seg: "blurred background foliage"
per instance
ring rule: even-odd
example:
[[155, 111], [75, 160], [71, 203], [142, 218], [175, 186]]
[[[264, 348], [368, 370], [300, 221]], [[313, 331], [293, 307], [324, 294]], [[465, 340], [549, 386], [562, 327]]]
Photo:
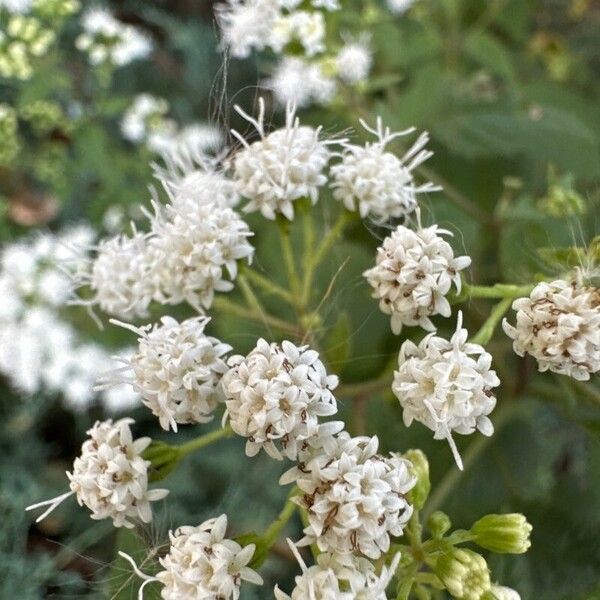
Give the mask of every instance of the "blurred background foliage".
[[[405, 16], [393, 17], [375, 2], [345, 0], [343, 11], [332, 14], [334, 32], [368, 28], [374, 53], [374, 73], [358, 91], [341, 91], [331, 106], [303, 111], [302, 118], [332, 133], [352, 127], [360, 139], [359, 116], [372, 123], [379, 114], [392, 129], [429, 129], [435, 154], [421, 172], [446, 188], [425, 200], [423, 219], [453, 230], [456, 246], [474, 258], [469, 278], [478, 283], [524, 283], [561, 274], [578, 263], [600, 261], [599, 243], [594, 244], [600, 210], [600, 38], [600, 7], [591, 0], [419, 0]], [[357, 222], [333, 248], [312, 295], [318, 301], [343, 263], [315, 330], [330, 370], [340, 373], [345, 389], [339, 392], [343, 415], [353, 433], [378, 432], [384, 451], [421, 447], [429, 457], [434, 486], [429, 509], [444, 508], [457, 527], [468, 526], [486, 512], [523, 511], [533, 525], [533, 548], [524, 556], [494, 557], [491, 567], [496, 579], [519, 590], [524, 599], [600, 599], [600, 386], [548, 374], [540, 376], [531, 362], [517, 358], [500, 330], [489, 345], [503, 383], [498, 405], [505, 406], [495, 437], [458, 440], [468, 469], [459, 477], [446, 444], [433, 442], [429, 431], [418, 425], [406, 430], [388, 385], [401, 340], [391, 334], [361, 278], [387, 230]], [[38, 227], [58, 230], [66, 224], [88, 220], [103, 236], [106, 212], [116, 205], [135, 220], [140, 203], [147, 204], [153, 154], [122, 139], [119, 121], [134, 96], [142, 91], [168, 99], [172, 116], [180, 123], [200, 121], [246, 129], [230, 109], [235, 101], [251, 111], [260, 74], [269, 69], [270, 56], [227, 62], [218, 49], [218, 35], [209, 0], [119, 1], [109, 3], [117, 17], [151, 35], [155, 48], [150, 58], [110, 72], [90, 68], [73, 44], [80, 28], [76, 14], [54, 25], [59, 37], [46, 53], [36, 58], [30, 79], [0, 78], [0, 241], [8, 244]], [[275, 483], [283, 467], [264, 456], [245, 459], [240, 440], [228, 439], [188, 459], [164, 482], [172, 491], [150, 530], [118, 533], [70, 503], [36, 526], [22, 507], [62, 491], [67, 470], [91, 422], [104, 414], [98, 405], [77, 413], [64, 409], [58, 397], [26, 397], [0, 381], [0, 598], [135, 598], [136, 588], [126, 564], [114, 559], [116, 543], [142, 559], [164, 542], [168, 528], [228, 512], [235, 534], [263, 528], [277, 513], [287, 492]], [[259, 272], [285, 283], [274, 227], [252, 214]], [[265, 330], [262, 326], [216, 310], [211, 330], [243, 354]], [[265, 598], [274, 583], [290, 583], [296, 568], [282, 545], [265, 566], [265, 589], [244, 589], [242, 598]], [[66, 309], [85, 335], [108, 346], [132, 342], [130, 335], [110, 329], [100, 332], [85, 314]], [[135, 410], [136, 432], [171, 441], [145, 409]], [[314, 210], [324, 230], [332, 223], [339, 208], [325, 193]], [[466, 325], [474, 332], [490, 312], [490, 301], [472, 300]], [[268, 308], [283, 318], [294, 318], [267, 298]], [[198, 435], [200, 426], [180, 432], [178, 439]], [[444, 334], [454, 325], [437, 321]]]

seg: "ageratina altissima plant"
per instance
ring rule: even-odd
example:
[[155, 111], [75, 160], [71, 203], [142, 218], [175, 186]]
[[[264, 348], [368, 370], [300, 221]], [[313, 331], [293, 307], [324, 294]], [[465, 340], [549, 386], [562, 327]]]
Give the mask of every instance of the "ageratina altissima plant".
[[[131, 234], [103, 241], [77, 271], [78, 299], [137, 335], [138, 348], [121, 359], [122, 369], [104, 375], [98, 386], [129, 385], [172, 437], [183, 428], [204, 428], [211, 419], [223, 424], [182, 444], [133, 440], [130, 419], [96, 424], [68, 476], [72, 491], [40, 504], [52, 510], [72, 493], [97, 518], [111, 518], [117, 526], [133, 526], [151, 519], [150, 502], [165, 496], [167, 490], [149, 490], [147, 481], [167, 477], [184, 456], [235, 434], [245, 441], [245, 460], [259, 460], [259, 452], [286, 463], [279, 484], [292, 487], [280, 513], [265, 530], [227, 538], [225, 514], [198, 526], [185, 524], [171, 532], [167, 551], [159, 552], [153, 569], [141, 569], [126, 555], [141, 580], [140, 597], [153, 582], [164, 599], [244, 597], [243, 586], [263, 582], [257, 572], [295, 514], [299, 517], [290, 544], [300, 570], [290, 590], [280, 583], [273, 593], [278, 600], [379, 600], [420, 597], [442, 590], [459, 600], [517, 599], [519, 593], [496, 583], [483, 552], [519, 554], [529, 549], [531, 526], [522, 514], [480, 514], [470, 529], [453, 530], [449, 516], [437, 510], [456, 475], [430, 495], [429, 465], [423, 451], [404, 448], [401, 423], [420, 422], [449, 444], [459, 468], [462, 464], [455, 434], [485, 442], [493, 433], [496, 416], [515, 406], [511, 382], [499, 383], [506, 356], [492, 358], [490, 341], [513, 301], [517, 325], [504, 324], [518, 354], [534, 355], [542, 369], [583, 380], [598, 370], [599, 293], [584, 273], [543, 284], [477, 286], [462, 279], [471, 257], [457, 256], [442, 227], [420, 222], [420, 191], [432, 191], [433, 185], [416, 183], [414, 167], [430, 156], [425, 133], [407, 153], [397, 157], [389, 143], [395, 135], [377, 121], [375, 142], [361, 147], [335, 136], [325, 139], [320, 128], [300, 124], [291, 105], [280, 129], [266, 130], [266, 104], [260, 101], [257, 118], [238, 108], [238, 112], [258, 130], [255, 142], [236, 133], [240, 146], [208, 158], [183, 146], [153, 168], [165, 194], [154, 191], [147, 223]], [[345, 361], [331, 360], [331, 314], [349, 302], [372, 304], [371, 319], [379, 319], [399, 351], [397, 371], [385, 370], [374, 380], [348, 382], [337, 374]], [[389, 230], [365, 276], [340, 286], [344, 266], [335, 251], [338, 239], [347, 232], [357, 236], [364, 222], [366, 230], [385, 225]], [[380, 401], [382, 390], [398, 397], [394, 440], [383, 448], [360, 403]], [[281, 273], [268, 271], [254, 258], [253, 233], [237, 208], [250, 212], [259, 234], [272, 226], [279, 236]], [[499, 301], [490, 311], [480, 304], [475, 316], [464, 312], [469, 329], [477, 318], [483, 323], [471, 335], [463, 323], [463, 311], [480, 298]], [[317, 273], [326, 262], [331, 275], [324, 290], [319, 290]], [[245, 344], [247, 321], [265, 329]], [[334, 351], [355, 335], [350, 330], [333, 341]], [[235, 330], [235, 335], [210, 333], [233, 317], [220, 332]], [[308, 546], [318, 555], [311, 566], [308, 561]], [[435, 330], [448, 323], [451, 316], [453, 332]], [[177, 307], [177, 319], [167, 313], [171, 304]], [[159, 321], [147, 323], [149, 317], [163, 311]], [[334, 222], [320, 216], [337, 211]], [[297, 8], [287, 1], [285, 11]]]

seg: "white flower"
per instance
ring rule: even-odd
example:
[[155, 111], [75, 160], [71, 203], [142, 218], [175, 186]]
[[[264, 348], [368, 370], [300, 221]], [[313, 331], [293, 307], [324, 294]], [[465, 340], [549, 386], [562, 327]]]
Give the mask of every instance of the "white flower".
[[133, 441], [130, 426], [134, 421], [127, 418], [113, 422], [109, 420], [97, 423], [87, 432], [90, 437], [83, 443], [80, 456], [75, 459], [72, 473], [67, 472], [70, 484], [71, 491], [56, 498], [29, 506], [26, 510], [31, 510], [43, 506], [50, 505], [47, 511], [37, 519], [38, 523], [71, 494], [75, 494], [79, 504], [87, 506], [92, 513], [91, 517], [96, 520], [111, 518], [115, 527], [134, 527], [133, 519], [139, 519], [146, 524], [152, 520], [150, 502], [160, 500], [168, 494], [168, 490], [162, 489], [148, 490], [147, 470], [150, 462], [143, 459], [141, 455], [151, 442], [150, 438], [140, 438]]
[[79, 272], [74, 279], [78, 287], [88, 287], [92, 294], [91, 298], [75, 300], [74, 303], [90, 306], [98, 305], [100, 309], [108, 314], [128, 320], [147, 316], [149, 305], [155, 292], [155, 286], [149, 274], [152, 263], [152, 258], [148, 248], [147, 235], [134, 231], [131, 237], [120, 235], [101, 241], [96, 248], [96, 255], [90, 267]]
[[447, 439], [450, 445], [458, 465], [462, 470], [462, 462], [452, 438], [452, 431], [462, 434], [472, 434], [476, 429], [487, 436], [493, 434], [493, 425], [488, 416], [495, 407], [496, 399], [492, 390], [500, 384], [495, 371], [491, 369], [492, 356], [480, 345], [467, 342], [468, 332], [462, 328], [462, 313], [459, 311], [456, 331], [450, 340], [429, 333], [418, 345], [409, 340], [403, 342], [399, 355], [399, 367], [395, 374], [392, 390], [398, 398], [403, 409], [403, 422], [409, 427], [414, 419], [434, 431], [434, 439]]
[[455, 257], [451, 247], [440, 235], [452, 235], [448, 231], [440, 229], [435, 225], [415, 231], [399, 225], [377, 250], [376, 265], [363, 273], [373, 290], [373, 297], [379, 300], [379, 305], [382, 312], [391, 316], [391, 329], [396, 334], [400, 334], [403, 325], [413, 326], [418, 325], [429, 331], [436, 329], [428, 317], [439, 314], [448, 318], [452, 312], [446, 296], [454, 282], [457, 292], [461, 289], [460, 271], [471, 263], [471, 259], [466, 256]]
[[492, 585], [490, 590], [495, 600], [521, 600], [520, 594], [515, 590], [511, 588], [503, 586], [496, 585]]
[[410, 149], [400, 158], [386, 150], [386, 145], [396, 138], [413, 132], [414, 128], [392, 134], [388, 127], [384, 128], [381, 119], [377, 118], [377, 130], [369, 127], [364, 121], [360, 121], [363, 127], [377, 137], [377, 141], [360, 146], [346, 143], [342, 161], [331, 167], [332, 184], [335, 198], [343, 202], [348, 210], [358, 210], [362, 219], [371, 214], [376, 222], [382, 222], [394, 217], [404, 217], [413, 212], [417, 206], [417, 195], [441, 189], [429, 182], [418, 186], [414, 179], [413, 170], [429, 158], [433, 153], [424, 149], [429, 139], [427, 132], [422, 133]]
[[0, 0], [0, 9], [5, 8], [8, 12], [13, 13], [20, 14], [24, 14], [28, 13], [31, 9], [34, 0]]
[[168, 110], [168, 104], [166, 100], [155, 97], [149, 94], [144, 93], [136, 96], [130, 106], [125, 113], [120, 124], [122, 134], [127, 140], [138, 143], [143, 141], [153, 126], [153, 121], [161, 120]]
[[296, 585], [290, 596], [275, 586], [275, 600], [388, 600], [385, 592], [399, 564], [400, 554], [396, 554], [389, 567], [383, 566], [379, 575], [375, 574], [375, 568], [371, 562], [366, 559], [352, 555], [342, 556], [325, 553], [318, 554], [316, 566], [307, 567], [295, 546], [288, 540], [290, 546], [302, 570], [302, 575], [295, 577]]
[[325, 50], [325, 23], [323, 15], [319, 12], [299, 11], [295, 11], [290, 14], [280, 16], [274, 23], [271, 31], [269, 44], [276, 53], [281, 53], [284, 47], [293, 40], [297, 40], [303, 47], [307, 56], [311, 57]]
[[117, 66], [123, 66], [135, 60], [146, 58], [152, 51], [153, 45], [150, 39], [135, 27], [123, 23], [114, 18], [111, 12], [104, 8], [92, 7], [83, 15], [81, 22], [84, 32], [77, 37], [75, 44], [79, 50], [87, 52], [90, 62], [95, 65], [105, 62], [109, 62]]
[[403, 14], [409, 10], [416, 0], [386, 0], [388, 8], [392, 13], [399, 14]]
[[337, 385], [338, 377], [327, 374], [317, 352], [305, 346], [298, 347], [288, 341], [269, 344], [263, 339], [259, 339], [255, 348], [246, 357], [236, 356], [229, 359], [230, 370], [223, 377], [222, 384], [227, 406], [227, 414], [233, 430], [239, 435], [247, 438], [246, 451], [247, 456], [254, 456], [263, 448], [270, 456], [281, 460], [282, 454], [295, 461], [307, 440], [318, 436], [320, 431], [338, 431], [344, 425], [337, 422], [319, 425], [319, 418], [337, 413], [337, 406], [332, 391]]
[[320, 140], [320, 128], [314, 129], [308, 126], [300, 126], [293, 105], [288, 105], [286, 113], [286, 126], [267, 135], [264, 130], [264, 102], [261, 97], [259, 101], [259, 115], [257, 121], [236, 106], [236, 110], [254, 126], [262, 138], [250, 144], [236, 131], [232, 131], [244, 147], [237, 152], [233, 159], [234, 180], [239, 193], [250, 201], [243, 209], [247, 212], [259, 210], [265, 218], [274, 219], [277, 213], [281, 213], [292, 221], [294, 217], [293, 201], [308, 197], [314, 205], [318, 198], [318, 189], [326, 183], [327, 178], [323, 173], [331, 155], [326, 142]]
[[198, 203], [194, 196], [172, 195], [167, 185], [166, 190], [170, 195], [170, 202], [163, 207], [154, 201], [154, 213], [152, 220], [152, 235], [148, 243], [154, 259], [153, 268], [153, 278], [158, 287], [156, 299], [163, 303], [176, 304], [185, 301], [198, 310], [206, 309], [211, 306], [215, 292], [227, 292], [234, 288], [232, 281], [237, 277], [237, 260], [251, 261], [254, 251], [248, 240], [252, 234], [247, 225], [234, 210], [213, 202]]
[[280, 13], [279, 0], [227, 0], [227, 2], [216, 6], [216, 15], [221, 30], [223, 47], [228, 48], [234, 58], [245, 58], [249, 56], [252, 50], [262, 50], [269, 45], [273, 26]]
[[537, 359], [539, 370], [564, 374], [579, 380], [588, 380], [591, 374], [600, 371], [600, 289], [588, 287], [575, 280], [571, 282], [557, 280], [550, 283], [540, 283], [534, 288], [529, 297], [521, 298], [514, 301], [512, 307], [517, 313], [516, 326], [511, 326], [505, 318], [503, 325], [506, 334], [514, 340], [513, 349], [520, 357], [527, 353]]
[[355, 84], [367, 79], [372, 63], [372, 54], [368, 42], [368, 38], [363, 38], [356, 41], [348, 41], [341, 49], [335, 59], [335, 62], [338, 76], [341, 80], [349, 84]]
[[319, 550], [336, 554], [348, 554], [353, 553], [376, 559], [389, 550], [391, 536], [400, 536], [412, 513], [412, 508], [404, 496], [414, 485], [416, 480], [409, 472], [409, 461], [395, 454], [385, 457], [377, 455], [378, 437], [350, 437], [348, 433], [342, 431], [338, 436], [327, 441], [321, 450], [315, 452], [313, 457], [293, 468], [282, 476], [280, 483], [285, 484], [294, 481], [303, 494], [294, 500], [307, 511], [308, 525], [304, 530], [305, 536], [297, 545], [317, 544]]
[[330, 103], [336, 92], [336, 81], [331, 77], [327, 76], [319, 62], [308, 62], [302, 58], [294, 56], [285, 56], [277, 64], [272, 74], [264, 83], [267, 88], [271, 89], [278, 103], [284, 106], [291, 104], [300, 107], [305, 107], [312, 103], [323, 104]]
[[140, 571], [131, 557], [121, 551], [120, 555], [131, 563], [136, 574], [145, 580], [138, 597], [142, 598], [142, 589], [148, 582], [158, 582], [162, 584], [161, 597], [165, 600], [237, 600], [240, 596], [240, 585], [245, 581], [262, 586], [263, 580], [254, 570], [247, 566], [255, 553], [255, 544], [250, 544], [243, 547], [233, 540], [225, 538], [228, 517], [224, 514], [217, 518], [209, 519], [197, 527], [185, 526], [169, 532], [170, 544], [169, 552], [164, 557], [158, 558], [163, 570], [153, 577], [146, 575]]
[[204, 330], [210, 319], [203, 317], [192, 318], [179, 323], [171, 317], [163, 316], [160, 325], [148, 325], [139, 328], [113, 321], [137, 334], [139, 343], [137, 351], [133, 356], [119, 359], [125, 368], [98, 381], [103, 387], [125, 382], [130, 383], [141, 396], [144, 404], [157, 416], [163, 429], [177, 431], [177, 424], [210, 422], [213, 413], [219, 402], [217, 386], [227, 367], [223, 356], [232, 349], [215, 338], [205, 335]]

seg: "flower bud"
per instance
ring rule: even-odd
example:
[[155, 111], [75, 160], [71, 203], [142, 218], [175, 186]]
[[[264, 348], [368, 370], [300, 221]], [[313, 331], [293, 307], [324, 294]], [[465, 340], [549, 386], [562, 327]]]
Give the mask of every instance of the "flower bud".
[[521, 600], [520, 594], [515, 590], [511, 588], [503, 586], [496, 585], [492, 585], [490, 591], [484, 595], [483, 600]]
[[520, 554], [526, 552], [531, 545], [529, 537], [533, 527], [527, 521], [524, 515], [517, 513], [509, 514], [490, 514], [483, 517], [474, 524], [470, 531], [474, 536], [473, 541], [480, 546], [493, 552], [500, 553]]
[[448, 515], [441, 511], [436, 511], [430, 515], [427, 521], [427, 526], [433, 538], [438, 539], [442, 538], [446, 532], [450, 530], [452, 524]]
[[411, 449], [404, 453], [404, 457], [411, 462], [410, 472], [417, 478], [417, 482], [407, 496], [410, 502], [416, 510], [420, 510], [424, 505], [430, 492], [431, 485], [429, 475], [429, 464], [426, 456], [421, 450], [415, 449]]
[[489, 572], [485, 559], [480, 555], [470, 550], [453, 548], [437, 559], [433, 569], [449, 593], [458, 600], [482, 600], [491, 587]]

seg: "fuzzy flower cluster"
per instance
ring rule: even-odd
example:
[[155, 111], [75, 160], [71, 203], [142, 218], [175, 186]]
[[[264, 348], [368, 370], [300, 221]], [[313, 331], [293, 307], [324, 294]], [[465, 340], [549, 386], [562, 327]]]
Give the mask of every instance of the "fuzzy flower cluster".
[[125, 320], [147, 317], [150, 303], [154, 301], [164, 304], [178, 304], [184, 301], [201, 311], [211, 306], [215, 292], [226, 292], [231, 290], [237, 274], [237, 263], [241, 260], [251, 261], [254, 251], [248, 239], [252, 234], [247, 225], [231, 206], [236, 203], [236, 193], [232, 182], [221, 173], [193, 162], [189, 157], [194, 155], [186, 151], [179, 154], [187, 160], [179, 159], [174, 154], [169, 163], [173, 168], [156, 172], [168, 197], [167, 204], [159, 203], [156, 193], [153, 202], [154, 214], [146, 213], [150, 220], [150, 233], [141, 233], [134, 230], [131, 236], [120, 234], [97, 245], [95, 259], [77, 274], [77, 286], [88, 289], [88, 297], [80, 298], [79, 302], [91, 306], [98, 306], [103, 312]]
[[514, 340], [513, 345], [514, 350], [520, 357], [529, 354], [537, 360], [540, 371], [550, 371], [572, 377], [578, 380], [588, 380], [591, 374], [600, 371], [600, 290], [594, 287], [588, 287], [576, 281], [557, 280], [550, 283], [540, 283], [534, 288], [529, 297], [520, 298], [514, 301], [512, 307], [516, 312], [516, 325], [511, 325], [505, 318], [503, 325], [506, 334]]
[[141, 572], [131, 557], [123, 552], [119, 554], [131, 563], [137, 575], [144, 580], [138, 595], [142, 598], [143, 587], [148, 583], [157, 582], [162, 585], [161, 596], [164, 600], [201, 599], [236, 600], [240, 597], [240, 588], [243, 581], [262, 586], [263, 581], [259, 574], [248, 566], [255, 552], [255, 544], [249, 544], [243, 547], [235, 541], [225, 538], [228, 517], [224, 514], [219, 517], [210, 519], [196, 527], [184, 526], [169, 532], [170, 545], [168, 553], [158, 561], [163, 569], [154, 576], [149, 576]]
[[0, 371], [15, 388], [28, 395], [60, 396], [68, 407], [78, 410], [87, 408], [97, 397], [108, 411], [121, 411], [137, 404], [139, 396], [125, 386], [117, 386], [98, 395], [93, 390], [95, 379], [104, 372], [115, 368], [115, 363], [100, 344], [82, 339], [81, 335], [60, 313], [60, 309], [70, 297], [72, 287], [70, 275], [86, 259], [86, 248], [93, 238], [94, 232], [82, 226], [64, 230], [58, 234], [43, 233], [23, 241], [7, 245], [0, 250]]
[[481, 345], [467, 342], [468, 332], [462, 326], [462, 313], [459, 312], [456, 331], [449, 341], [430, 333], [417, 345], [409, 340], [403, 342], [399, 355], [399, 365], [394, 378], [392, 389], [402, 405], [404, 423], [409, 427], [414, 420], [422, 423], [433, 431], [435, 439], [448, 439], [457, 463], [462, 469], [462, 462], [452, 438], [452, 432], [470, 434], [477, 430], [487, 436], [493, 434], [493, 425], [488, 416], [495, 407], [496, 401], [493, 391], [500, 383], [495, 371], [491, 369], [492, 357]]
[[429, 331], [435, 329], [429, 317], [439, 314], [448, 318], [451, 313], [451, 307], [446, 297], [453, 283], [459, 293], [461, 288], [461, 280], [460, 271], [470, 265], [471, 259], [467, 256], [455, 257], [452, 248], [441, 236], [452, 234], [436, 225], [414, 231], [401, 225], [386, 238], [381, 246], [377, 249], [376, 265], [363, 273], [373, 290], [373, 297], [378, 299], [381, 311], [391, 316], [391, 327], [394, 334], [399, 334], [404, 326], [420, 326]]
[[134, 390], [141, 395], [143, 403], [157, 416], [163, 429], [177, 431], [177, 424], [196, 423], [205, 423], [212, 420], [214, 411], [219, 402], [218, 384], [227, 368], [224, 356], [232, 347], [204, 334], [204, 329], [210, 319], [203, 317], [192, 318], [179, 323], [171, 317], [163, 316], [160, 325], [149, 325], [139, 328], [116, 322], [139, 335], [139, 347], [132, 356], [119, 358], [125, 367], [102, 381], [101, 387], [124, 383], [132, 385]]
[[315, 564], [308, 568], [294, 545], [289, 543], [302, 569], [302, 574], [295, 578], [295, 586], [290, 596], [275, 586], [275, 600], [387, 600], [386, 590], [399, 564], [400, 554], [396, 555], [388, 567], [384, 565], [378, 575], [373, 564], [366, 559], [352, 555], [341, 557], [325, 553], [320, 553]]
[[137, 28], [131, 25], [125, 24], [115, 18], [113, 14], [107, 9], [98, 7], [91, 7], [82, 15], [81, 24], [83, 31], [76, 39], [75, 44], [78, 50], [87, 53], [89, 61], [93, 65], [109, 64], [118, 67], [124, 66], [136, 60], [147, 58], [152, 51], [153, 45], [151, 39]]
[[314, 205], [318, 198], [319, 189], [327, 182], [327, 177], [323, 172], [331, 157], [327, 141], [320, 140], [320, 128], [315, 129], [309, 126], [301, 126], [292, 106], [288, 106], [285, 126], [267, 135], [264, 128], [265, 105], [261, 98], [259, 105], [259, 115], [256, 120], [237, 107], [238, 112], [255, 127], [261, 139], [249, 144], [236, 130], [232, 132], [244, 146], [233, 157], [233, 177], [238, 193], [249, 201], [244, 208], [245, 212], [260, 211], [265, 218], [274, 219], [277, 213], [281, 213], [291, 221], [294, 217], [294, 201], [308, 197]]
[[371, 67], [372, 59], [368, 36], [362, 35], [357, 38], [341, 39], [334, 47], [328, 48], [326, 42], [328, 12], [340, 9], [340, 3], [336, 1], [313, 1], [300, 6], [301, 2], [286, 0], [229, 0], [217, 6], [217, 16], [222, 36], [222, 45], [236, 58], [247, 58], [254, 51], [259, 52], [269, 49], [281, 58], [263, 84], [273, 91], [275, 98], [283, 105], [292, 102], [300, 107], [314, 103], [327, 104], [334, 98], [339, 84], [357, 85], [366, 80]]
[[35, 504], [27, 508], [28, 511], [48, 504], [49, 508], [36, 521], [42, 520], [64, 500], [74, 494], [79, 504], [84, 505], [91, 511], [91, 518], [95, 520], [110, 518], [115, 527], [133, 528], [135, 519], [148, 524], [152, 519], [151, 502], [162, 499], [168, 494], [168, 490], [160, 489], [148, 490], [148, 481], [147, 470], [150, 462], [143, 459], [141, 455], [151, 442], [150, 438], [141, 438], [133, 440], [130, 427], [134, 419], [125, 418], [114, 422], [110, 420], [98, 422], [88, 431], [89, 439], [83, 443], [80, 456], [75, 459], [72, 472], [67, 472], [70, 484], [71, 491], [54, 499]]
[[297, 545], [316, 544], [320, 551], [342, 556], [352, 554], [377, 559], [390, 548], [390, 536], [400, 536], [412, 513], [412, 507], [405, 497], [417, 481], [409, 471], [410, 462], [395, 453], [385, 457], [378, 454], [378, 437], [352, 437], [344, 431], [324, 441], [321, 448], [313, 452], [312, 456], [298, 464], [282, 476], [280, 484], [295, 483], [303, 494], [295, 500], [307, 511], [308, 524], [304, 530], [305, 535]]
[[136, 96], [131, 104], [124, 114], [120, 124], [122, 133], [125, 139], [135, 143], [139, 143], [146, 140], [154, 129], [158, 129], [169, 109], [168, 103], [165, 99], [156, 97], [149, 94], [144, 93]]
[[335, 422], [320, 424], [319, 418], [334, 415], [337, 411], [337, 403], [331, 391], [337, 386], [338, 378], [333, 375], [328, 375], [316, 352], [305, 346], [298, 347], [288, 341], [270, 344], [260, 338], [255, 348], [245, 357], [237, 355], [229, 359], [230, 370], [223, 376], [222, 384], [227, 410], [227, 416], [234, 431], [247, 439], [246, 454], [253, 457], [263, 448], [273, 458], [280, 459], [284, 456], [295, 461], [306, 445], [323, 435], [330, 435], [343, 427], [343, 423]]
[[353, 211], [358, 210], [362, 219], [370, 215], [377, 222], [383, 222], [392, 218], [405, 217], [417, 209], [417, 194], [435, 191], [442, 189], [428, 182], [420, 186], [415, 183], [413, 170], [433, 155], [432, 151], [424, 149], [429, 140], [428, 134], [424, 132], [402, 158], [386, 150], [386, 146], [396, 138], [414, 132], [413, 128], [402, 132], [392, 133], [388, 127], [384, 128], [381, 118], [377, 118], [377, 129], [370, 128], [364, 121], [360, 122], [366, 130], [377, 137], [377, 141], [361, 146], [345, 143], [341, 161], [331, 168], [331, 187], [335, 198], [343, 202], [346, 208]]

